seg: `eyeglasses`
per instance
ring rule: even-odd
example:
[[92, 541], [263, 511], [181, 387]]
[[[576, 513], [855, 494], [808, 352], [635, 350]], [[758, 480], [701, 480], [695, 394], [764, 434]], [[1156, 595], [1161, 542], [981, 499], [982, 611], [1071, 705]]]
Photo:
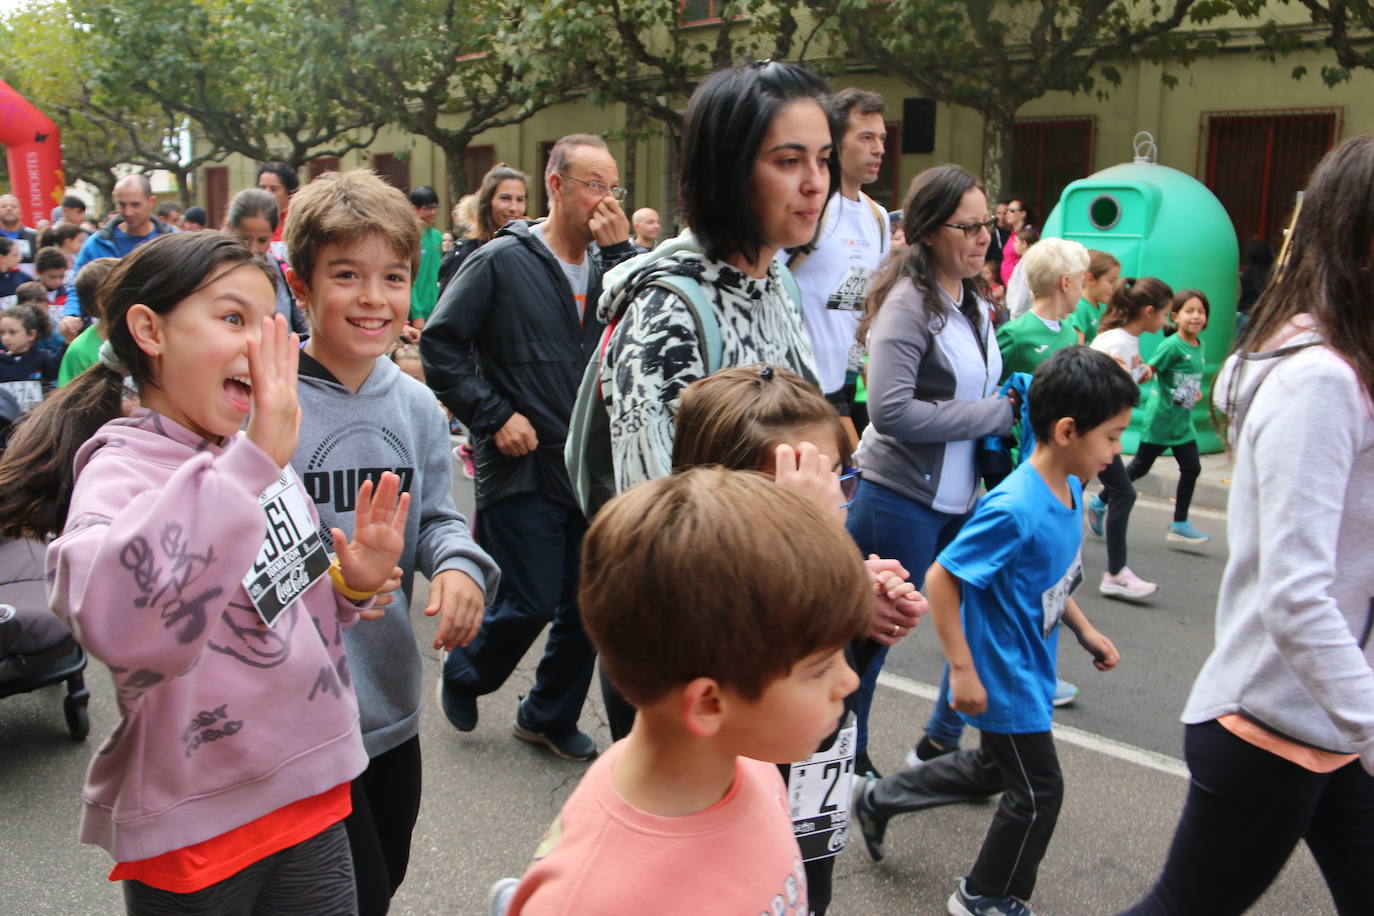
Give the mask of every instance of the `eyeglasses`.
[[974, 238], [978, 234], [980, 230], [987, 230], [990, 234], [997, 224], [997, 218], [994, 216], [988, 216], [983, 220], [972, 223], [964, 224], [942, 224], [947, 227], [962, 230], [966, 238]]
[[859, 469], [844, 466], [839, 477], [840, 488], [845, 501], [839, 508], [846, 509], [852, 506], [856, 496], [862, 473]]
[[595, 193], [607, 195], [618, 201], [623, 201], [628, 197], [628, 192], [625, 188], [618, 186], [608, 186], [598, 181], [593, 180], [589, 181], [577, 178], [566, 173], [561, 173], [564, 177], [586, 186]]

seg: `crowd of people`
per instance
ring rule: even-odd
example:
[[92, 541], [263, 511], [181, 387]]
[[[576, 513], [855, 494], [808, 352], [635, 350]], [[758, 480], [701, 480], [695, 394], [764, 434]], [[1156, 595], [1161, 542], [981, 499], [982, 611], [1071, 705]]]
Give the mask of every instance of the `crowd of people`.
[[[143, 175], [115, 184], [116, 217], [95, 228], [75, 197], [43, 235], [19, 225], [15, 198], [0, 196], [0, 331], [0, 401], [13, 400], [0, 474], [0, 535], [46, 543], [50, 606], [113, 679], [120, 718], [88, 771], [80, 837], [109, 851], [129, 913], [385, 913], [405, 877], [424, 786], [418, 725], [425, 694], [419, 640], [446, 654], [435, 698], [446, 721], [463, 733], [547, 627], [533, 686], [509, 714], [514, 736], [589, 767], [523, 873], [491, 888], [491, 913], [826, 913], [835, 861], [852, 833], [877, 861], [894, 815], [1000, 795], [985, 838], [945, 904], [954, 916], [1026, 916], [1066, 790], [1051, 730], [1053, 710], [1080, 693], [1056, 674], [1060, 622], [1104, 672], [1123, 654], [1078, 607], [1084, 527], [1107, 540], [1099, 593], [1134, 602], [1159, 593], [1127, 567], [1126, 534], [1138, 479], [1169, 449], [1181, 470], [1169, 543], [1196, 548], [1210, 539], [1188, 520], [1199, 463], [1193, 414], [1206, 384], [1201, 346], [1213, 309], [1203, 291], [1127, 275], [1111, 254], [1040, 234], [1026, 200], [990, 201], [977, 177], [952, 164], [916, 176], [896, 221], [866, 193], [887, 154], [883, 99], [776, 60], [712, 73], [693, 93], [683, 118], [679, 233], [664, 240], [657, 211], [625, 212], [619, 165], [602, 137], [572, 133], [552, 146], [543, 180], [548, 214], [528, 220], [529, 176], [501, 163], [455, 209], [452, 239], [434, 227], [441, 199], [429, 186], [403, 193], [363, 169], [300, 181], [291, 168], [268, 162], [230, 204], [224, 227], [205, 227], [205, 214], [158, 205]], [[1374, 259], [1374, 137], [1333, 149], [1314, 173], [1277, 282], [1264, 285], [1216, 386], [1236, 463], [1215, 646], [1183, 711], [1191, 790], [1160, 880], [1132, 914], [1242, 913], [1306, 839], [1342, 913], [1362, 913], [1373, 890], [1374, 676], [1369, 640], [1374, 574], [1362, 551], [1374, 463], [1374, 337], [1367, 272]], [[883, 775], [868, 754], [868, 715], [885, 655], [929, 614], [947, 661], [934, 710], [900, 769]], [[613, 745], [604, 749], [578, 725], [598, 662]], [[476, 480], [472, 526], [452, 502], [454, 464]], [[416, 633], [409, 612], [419, 573], [433, 631]], [[1126, 464], [1121, 439], [1139, 406], [1142, 442]], [[1144, 357], [1140, 338], [1170, 332]]]

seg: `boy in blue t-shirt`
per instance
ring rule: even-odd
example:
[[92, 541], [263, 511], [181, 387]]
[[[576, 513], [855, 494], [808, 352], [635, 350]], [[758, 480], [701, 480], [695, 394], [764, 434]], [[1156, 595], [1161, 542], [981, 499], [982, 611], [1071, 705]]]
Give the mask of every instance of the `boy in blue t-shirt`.
[[881, 859], [887, 819], [898, 813], [1002, 791], [1003, 795], [975, 864], [948, 901], [948, 912], [957, 916], [1031, 916], [1028, 904], [1040, 863], [1053, 832], [1062, 798], [1062, 779], [1051, 733], [1059, 622], [1064, 621], [1103, 672], [1119, 662], [1116, 646], [1090, 624], [1070, 594], [1082, 579], [1082, 482], [1106, 467], [1121, 450], [1120, 439], [1139, 397], [1137, 386], [1112, 358], [1084, 346], [1062, 349], [1036, 371], [1029, 393], [1030, 421], [1036, 436], [1036, 451], [980, 503], [969, 521], [926, 573], [925, 586], [936, 629], [949, 662], [951, 707], [982, 732], [981, 748], [943, 756], [859, 786], [853, 808], [871, 856]]

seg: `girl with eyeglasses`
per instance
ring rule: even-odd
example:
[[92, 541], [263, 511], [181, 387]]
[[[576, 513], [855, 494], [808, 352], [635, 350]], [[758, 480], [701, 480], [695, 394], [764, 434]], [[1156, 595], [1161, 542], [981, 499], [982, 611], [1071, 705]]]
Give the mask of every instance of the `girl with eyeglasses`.
[[[672, 455], [674, 472], [712, 463], [736, 470], [758, 471], [774, 477], [778, 483], [835, 510], [841, 521], [857, 489], [859, 474], [850, 465], [848, 438], [834, 408], [816, 387], [786, 369], [762, 363], [721, 371], [691, 384], [682, 394]], [[852, 793], [850, 784], [854, 771], [852, 694], [846, 700], [846, 715], [840, 726], [805, 763], [780, 765], [794, 809], [793, 817], [806, 868], [810, 913], [823, 916], [831, 899], [833, 860], [844, 847], [847, 834], [845, 812]], [[849, 664], [858, 670], [879, 646], [890, 647], [908, 634], [926, 611], [925, 601], [897, 562], [870, 556], [868, 562], [877, 601], [869, 637], [855, 642], [845, 651]], [[824, 798], [809, 792], [806, 769], [823, 770], [838, 763], [843, 775]], [[792, 769], [801, 771], [793, 781]]]
[[[910, 247], [894, 254], [873, 279], [859, 333], [870, 354], [868, 378], [870, 422], [854, 458], [863, 475], [847, 526], [863, 552], [898, 559], [919, 586], [939, 550], [951, 541], [976, 505], [980, 476], [977, 465], [977, 442], [984, 436], [1009, 434], [1014, 416], [1012, 401], [995, 395], [1002, 365], [980, 279], [993, 221], [985, 193], [973, 176], [954, 164], [927, 169], [914, 180], [905, 203], [903, 228]], [[949, 705], [947, 675], [925, 735], [915, 753], [923, 759], [956, 750], [964, 726]], [[861, 769], [877, 772], [867, 758], [867, 717], [877, 677], [886, 654], [884, 649], [863, 672], [857, 704]]]

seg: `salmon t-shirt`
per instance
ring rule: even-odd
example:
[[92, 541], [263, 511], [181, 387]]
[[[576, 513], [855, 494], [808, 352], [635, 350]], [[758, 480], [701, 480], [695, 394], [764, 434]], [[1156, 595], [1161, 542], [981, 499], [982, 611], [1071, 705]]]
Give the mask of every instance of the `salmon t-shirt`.
[[506, 916], [545, 916], [549, 914], [652, 913], [656, 916], [698, 916], [703, 913], [766, 913], [772, 916], [804, 916], [808, 912], [804, 866], [793, 833], [784, 784], [775, 766], [746, 758], [737, 758], [736, 780], [724, 799], [705, 810], [681, 817], [654, 816], [631, 806], [615, 789], [611, 776], [622, 747], [623, 741], [612, 746], [587, 772], [546, 834], [514, 895]]

